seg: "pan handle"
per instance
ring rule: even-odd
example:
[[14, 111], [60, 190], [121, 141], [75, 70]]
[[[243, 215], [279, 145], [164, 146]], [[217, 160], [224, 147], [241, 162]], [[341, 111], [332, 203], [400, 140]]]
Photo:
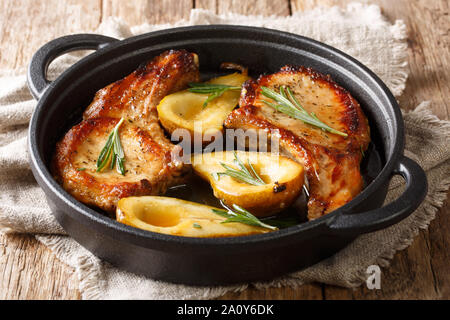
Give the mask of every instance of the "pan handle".
[[330, 230], [333, 234], [344, 235], [356, 235], [376, 231], [394, 224], [405, 218], [417, 209], [427, 194], [427, 179], [424, 171], [417, 163], [407, 157], [403, 156], [398, 163], [397, 167], [393, 173], [397, 175], [401, 175], [406, 181], [406, 188], [399, 198], [386, 205], [386, 206], [362, 213], [337, 215], [335, 219], [331, 220], [328, 226]]
[[73, 51], [89, 49], [97, 50], [112, 42], [118, 41], [116, 38], [93, 34], [76, 34], [61, 37], [51, 41], [42, 46], [33, 56], [28, 68], [27, 79], [29, 88], [35, 99], [39, 99], [51, 83], [47, 78], [47, 72], [49, 64], [60, 55]]

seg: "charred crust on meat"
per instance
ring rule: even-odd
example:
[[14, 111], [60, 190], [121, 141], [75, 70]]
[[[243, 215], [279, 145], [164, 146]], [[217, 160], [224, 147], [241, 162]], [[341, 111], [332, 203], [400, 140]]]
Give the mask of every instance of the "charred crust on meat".
[[[83, 121], [71, 128], [56, 145], [55, 153], [52, 159], [51, 170], [57, 181], [76, 199], [88, 205], [97, 207], [109, 213], [114, 211], [118, 200], [122, 197], [161, 194], [171, 183], [178, 184], [183, 182], [182, 173], [189, 171], [191, 167], [183, 164], [173, 163], [170, 152], [174, 146], [165, 136], [157, 118], [156, 107], [160, 100], [168, 94], [185, 88], [189, 82], [199, 81], [198, 62], [197, 55], [184, 50], [170, 50], [139, 66], [139, 68], [127, 76], [99, 90], [91, 103], [83, 114]], [[128, 173], [124, 177], [112, 170], [113, 179], [96, 171], [96, 163], [98, 155], [94, 155], [89, 146], [96, 136], [97, 141], [106, 141], [108, 136], [121, 117], [126, 120], [120, 128], [120, 135], [125, 153], [125, 158], [127, 162], [127, 152], [136, 154], [134, 161], [124, 164]], [[84, 166], [91, 165], [86, 171], [77, 171], [80, 161]]]
[[[98, 91], [92, 103], [85, 111], [83, 115], [83, 119], [110, 116], [117, 117], [124, 116], [129, 119], [130, 114], [126, 112], [135, 108], [135, 103], [141, 102], [150, 94], [154, 97], [162, 98], [167, 94], [184, 89], [189, 82], [195, 82], [199, 80], [198, 65], [196, 54], [183, 50], [171, 50], [163, 53], [159, 56], [148, 62], [139, 66], [139, 68], [124, 78], [113, 83]], [[147, 102], [140, 111], [140, 118], [156, 117], [156, 106]], [[158, 86], [158, 90], [154, 89]]]
[[[140, 77], [144, 77], [149, 74], [156, 71], [162, 71], [166, 68], [160, 68], [160, 63], [164, 61], [165, 59], [170, 58], [172, 59], [173, 63], [170, 67], [173, 68], [182, 68], [186, 72], [190, 72], [194, 63], [194, 54], [191, 53], [183, 49], [179, 50], [169, 50], [162, 53], [155, 59], [149, 61], [145, 63], [140, 64], [138, 68], [133, 72], [135, 76]], [[164, 74], [164, 72], [162, 72], [157, 75], [162, 76], [168, 76]]]
[[257, 95], [256, 88], [257, 90], [258, 85], [256, 81], [252, 79], [245, 81], [242, 86], [241, 95], [239, 105], [241, 106], [245, 106], [253, 103], [253, 102]]

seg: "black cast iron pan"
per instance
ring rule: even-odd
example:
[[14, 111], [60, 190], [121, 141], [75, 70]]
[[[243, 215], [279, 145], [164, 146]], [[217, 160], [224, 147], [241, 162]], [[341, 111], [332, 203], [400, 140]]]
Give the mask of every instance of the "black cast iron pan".
[[[426, 175], [417, 164], [403, 155], [404, 139], [403, 121], [396, 100], [378, 77], [356, 60], [331, 47], [304, 37], [278, 31], [260, 28], [237, 26], [212, 25], [179, 28], [154, 32], [120, 41], [109, 37], [90, 34], [71, 35], [51, 41], [36, 52], [29, 66], [28, 79], [30, 90], [38, 102], [29, 127], [29, 149], [31, 166], [37, 181], [44, 191], [55, 216], [68, 234], [93, 253], [119, 267], [137, 273], [172, 282], [200, 285], [211, 285], [268, 279], [309, 266], [333, 254], [347, 245], [359, 235], [388, 227], [412, 213], [423, 200], [427, 190]], [[255, 74], [275, 71], [287, 64], [308, 66], [331, 76], [339, 84], [348, 90], [360, 103], [370, 122], [374, 153], [363, 161], [362, 170], [369, 173], [368, 185], [354, 200], [332, 213], [318, 219], [275, 232], [252, 236], [211, 239], [179, 237], [149, 232], [121, 224], [78, 202], [56, 183], [48, 168], [56, 142], [67, 130], [81, 119], [82, 112], [91, 101], [96, 91], [132, 72], [143, 62], [149, 60], [163, 51], [181, 48], [199, 54], [202, 74], [215, 74], [223, 61], [232, 61], [247, 66]], [[64, 53], [83, 49], [97, 50], [69, 68], [52, 83], [46, 79], [47, 67], [56, 57]], [[382, 208], [389, 181], [393, 175], [400, 175], [406, 180], [406, 188], [400, 197]], [[374, 161], [379, 165], [371, 166]]]

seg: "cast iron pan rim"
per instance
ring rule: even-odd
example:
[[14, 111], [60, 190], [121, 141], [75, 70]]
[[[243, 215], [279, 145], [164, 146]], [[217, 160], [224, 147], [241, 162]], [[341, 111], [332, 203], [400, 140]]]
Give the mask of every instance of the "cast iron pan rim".
[[[165, 243], [199, 246], [238, 245], [267, 242], [284, 239], [312, 229], [323, 227], [326, 233], [326, 224], [332, 221], [338, 216], [349, 211], [355, 206], [363, 201], [391, 177], [393, 171], [403, 153], [404, 144], [403, 137], [403, 120], [397, 102], [388, 88], [372, 71], [350, 56], [332, 47], [306, 37], [271, 29], [245, 26], [215, 25], [196, 26], [182, 27], [152, 32], [109, 44], [79, 61], [62, 73], [56, 80], [52, 82], [39, 100], [36, 109], [31, 118], [29, 129], [29, 148], [31, 162], [36, 172], [51, 192], [68, 206], [73, 209], [66, 213], [76, 220], [80, 220], [80, 214], [89, 221], [89, 225], [92, 226], [91, 222], [106, 231], [114, 232], [116, 237], [125, 236], [130, 243], [137, 237], [143, 240], [152, 240], [146, 242], [150, 248], [155, 245], [154, 241]], [[105, 216], [76, 200], [55, 181], [41, 158], [39, 154], [35, 133], [42, 110], [50, 93], [62, 80], [70, 75], [72, 71], [83, 67], [99, 56], [142, 39], [155, 37], [164, 34], [182, 33], [195, 30], [200, 31], [211, 31], [215, 30], [236, 31], [236, 38], [240, 37], [239, 31], [255, 32], [262, 35], [266, 34], [279, 37], [291, 38], [296, 41], [305, 42], [312, 46], [325, 49], [345, 60], [374, 80], [386, 96], [392, 107], [395, 117], [393, 125], [396, 130], [396, 134], [392, 151], [383, 168], [376, 178], [356, 197], [349, 203], [331, 213], [317, 219], [274, 232], [250, 236], [217, 238], [199, 238], [175, 236], [157, 233], [139, 229], [125, 225]]]

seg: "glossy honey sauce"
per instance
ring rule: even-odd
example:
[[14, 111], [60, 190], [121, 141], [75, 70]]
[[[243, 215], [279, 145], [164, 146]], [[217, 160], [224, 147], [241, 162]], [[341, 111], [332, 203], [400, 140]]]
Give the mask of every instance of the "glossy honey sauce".
[[[226, 208], [219, 199], [214, 196], [213, 190], [210, 185], [199, 177], [194, 175], [184, 184], [172, 187], [168, 190], [164, 196], [177, 198], [198, 203], [220, 208]], [[307, 221], [307, 195], [304, 189], [302, 193], [293, 204], [274, 216], [265, 218], [261, 218], [262, 221], [269, 220], [270, 223], [282, 228], [297, 224], [302, 223]], [[378, 175], [382, 167], [382, 160], [379, 153], [372, 142], [365, 154], [361, 166], [361, 174], [363, 175], [365, 187]]]

